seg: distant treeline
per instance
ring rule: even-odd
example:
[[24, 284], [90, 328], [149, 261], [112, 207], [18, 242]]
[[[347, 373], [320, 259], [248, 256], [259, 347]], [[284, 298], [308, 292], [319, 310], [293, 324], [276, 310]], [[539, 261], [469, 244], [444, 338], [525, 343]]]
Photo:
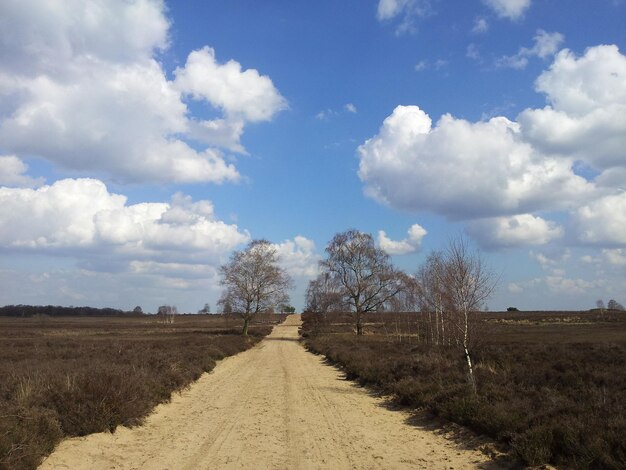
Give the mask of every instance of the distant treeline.
[[143, 315], [141, 313], [110, 308], [76, 307], [51, 306], [10, 305], [8, 306], [0, 307], [0, 316], [25, 317], [32, 317], [37, 315], [56, 316], [118, 316]]

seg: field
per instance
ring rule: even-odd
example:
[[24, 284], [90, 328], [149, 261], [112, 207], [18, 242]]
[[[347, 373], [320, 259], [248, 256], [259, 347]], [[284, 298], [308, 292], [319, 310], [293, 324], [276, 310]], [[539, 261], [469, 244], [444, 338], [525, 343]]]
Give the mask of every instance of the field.
[[249, 338], [240, 336], [242, 322], [239, 318], [217, 315], [178, 315], [173, 324], [163, 324], [154, 316], [100, 317], [50, 317], [44, 316], [28, 318], [0, 317], [0, 350], [3, 356], [0, 365], [0, 469], [21, 469], [36, 468], [43, 456], [49, 453], [62, 438], [115, 429], [119, 425], [138, 425], [157, 404], [169, 400], [172, 392], [183, 389], [203, 373], [212, 370], [217, 360], [250, 348], [271, 331], [271, 324], [281, 321], [283, 317], [278, 315], [259, 316], [252, 325]]
[[349, 377], [394, 396], [399, 403], [459, 423], [498, 440], [526, 465], [552, 464], [562, 468], [626, 468], [626, 314], [622, 312], [598, 313], [576, 312], [483, 313], [476, 328], [473, 353], [477, 390], [475, 395], [468, 383], [463, 354], [457, 348], [424, 343], [428, 323], [417, 313], [400, 314], [392, 313], [367, 314], [365, 335], [358, 337], [354, 334], [350, 316], [343, 314], [306, 314], [302, 332], [308, 348], [341, 365]]

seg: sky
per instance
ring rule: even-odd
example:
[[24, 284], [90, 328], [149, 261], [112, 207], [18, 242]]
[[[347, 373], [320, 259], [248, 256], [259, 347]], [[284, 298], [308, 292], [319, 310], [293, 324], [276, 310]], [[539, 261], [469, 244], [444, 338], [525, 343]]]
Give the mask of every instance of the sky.
[[295, 281], [290, 302], [301, 310], [308, 281], [315, 277], [327, 243], [336, 233], [354, 228], [371, 234], [397, 267], [414, 274], [431, 251], [444, 249], [452, 237], [466, 237], [499, 281], [487, 309], [592, 309], [598, 299], [626, 301], [626, 0], [266, 0], [1, 0], [0, 5], [0, 305], [17, 304], [111, 307], [155, 312], [159, 305], [176, 305], [181, 312], [196, 312], [208, 302], [214, 312], [221, 292], [219, 267], [254, 238], [274, 243], [283, 266]]

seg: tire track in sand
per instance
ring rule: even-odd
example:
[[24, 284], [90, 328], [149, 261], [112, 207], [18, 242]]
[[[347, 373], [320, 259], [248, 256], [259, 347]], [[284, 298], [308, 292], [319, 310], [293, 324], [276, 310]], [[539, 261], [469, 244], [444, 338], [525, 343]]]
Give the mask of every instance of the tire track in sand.
[[292, 315], [281, 325], [276, 326], [270, 336], [250, 350], [221, 361], [211, 374], [205, 374], [187, 390], [173, 396], [171, 403], [158, 406], [141, 427], [131, 429], [120, 427], [114, 434], [102, 433], [66, 440], [41, 465], [41, 469], [158, 469], [390, 469], [421, 468], [436, 469], [497, 468], [481, 452], [463, 449], [439, 434], [406, 424], [407, 414], [382, 407], [382, 400], [371, 396], [363, 389], [344, 379], [340, 371], [323, 363], [323, 358], [306, 352], [298, 342], [299, 315]]

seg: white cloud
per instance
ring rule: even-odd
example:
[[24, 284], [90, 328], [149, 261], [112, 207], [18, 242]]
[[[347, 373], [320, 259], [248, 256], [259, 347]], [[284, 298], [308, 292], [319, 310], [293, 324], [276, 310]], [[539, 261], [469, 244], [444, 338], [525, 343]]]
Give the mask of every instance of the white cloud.
[[380, 0], [378, 5], [377, 12], [377, 16], [379, 20], [386, 20], [394, 17], [399, 14], [408, 2], [405, 0]]
[[420, 249], [422, 240], [427, 233], [425, 229], [418, 224], [413, 224], [408, 230], [408, 237], [399, 241], [395, 241], [388, 238], [385, 231], [381, 230], [378, 233], [378, 246], [387, 253], [391, 255], [402, 255], [412, 253]]
[[343, 111], [343, 113], [356, 114], [358, 111], [356, 107], [353, 103], [349, 103], [345, 105], [339, 111], [334, 109], [328, 108], [319, 112], [315, 116], [315, 118], [320, 121], [328, 121], [335, 117], [339, 116]]
[[479, 50], [477, 46], [473, 43], [472, 43], [467, 46], [466, 53], [466, 57], [467, 57], [474, 60], [479, 60], [481, 59], [481, 55]]
[[[23, 2], [4, 2], [0, 14], [0, 105], [0, 151], [21, 156], [40, 156], [66, 168], [89, 174], [100, 173], [122, 180], [142, 181], [207, 182], [237, 181], [240, 177], [234, 166], [227, 163], [216, 147], [243, 152], [240, 140], [245, 122], [269, 119], [286, 104], [268, 78], [253, 70], [243, 70], [232, 60], [223, 66], [211, 61], [210, 48], [191, 52], [187, 63], [188, 69], [179, 69], [180, 80], [170, 81], [154, 54], [168, 46], [168, 23], [164, 2], [157, 0], [90, 2], [73, 1], [51, 4], [27, 0]], [[182, 98], [187, 92], [204, 99], [223, 113], [223, 118], [206, 122], [195, 119]], [[193, 139], [209, 147], [199, 150], [189, 144]]]
[[129, 263], [130, 272], [137, 274], [146, 275], [146, 274], [163, 276], [168, 278], [183, 279], [214, 279], [216, 282], [219, 276], [217, 267], [209, 264], [199, 264], [166, 262], [146, 261], [134, 260]]
[[522, 69], [527, 66], [529, 58], [536, 57], [543, 59], [551, 57], [555, 54], [564, 40], [564, 36], [559, 32], [549, 33], [542, 30], [538, 30], [534, 38], [535, 43], [532, 48], [521, 47], [517, 54], [510, 56], [505, 56], [497, 60], [496, 65], [503, 67], [507, 67], [517, 69]]
[[278, 253], [280, 265], [294, 278], [314, 278], [319, 272], [318, 263], [321, 258], [315, 251], [315, 245], [313, 241], [304, 237], [299, 235], [292, 240], [287, 240], [278, 244], [274, 244]]
[[544, 283], [544, 280], [540, 278], [536, 278], [524, 281], [512, 282], [508, 284], [507, 289], [509, 293], [515, 294], [519, 294], [531, 290]]
[[27, 173], [28, 167], [25, 163], [14, 155], [8, 156], [0, 156], [0, 185], [19, 187], [36, 187], [42, 185], [44, 182], [43, 178], [33, 178], [25, 174]]
[[519, 20], [530, 6], [532, 0], [483, 0], [483, 3], [493, 10], [499, 17], [507, 18], [513, 20]]
[[337, 112], [330, 109], [320, 111], [317, 115], [316, 113], [316, 119], [323, 121], [330, 119], [330, 117], [337, 115]]
[[572, 159], [581, 160], [598, 170], [608, 170], [612, 168], [626, 168], [625, 150], [626, 146], [626, 57], [613, 45], [590, 47], [581, 58], [567, 49], [558, 53], [552, 66], [536, 80], [536, 90], [545, 93], [550, 104], [542, 109], [526, 109], [518, 117], [524, 137], [543, 152], [562, 155]]
[[477, 34], [482, 34], [487, 32], [489, 28], [489, 25], [486, 19], [482, 17], [477, 17], [474, 22], [474, 25], [471, 31], [472, 33]]
[[543, 269], [550, 269], [554, 270], [556, 266], [563, 263], [567, 261], [571, 258], [571, 251], [568, 249], [563, 250], [561, 249], [555, 249], [544, 252], [530, 251], [529, 254], [531, 258], [538, 262]]
[[399, 16], [402, 18], [400, 23], [396, 28], [396, 34], [410, 33], [415, 32], [416, 28], [414, 22], [416, 18], [427, 16], [432, 12], [430, 0], [379, 0], [377, 11], [377, 17], [379, 21], [392, 20]]
[[446, 66], [450, 63], [444, 59], [436, 59], [432, 64], [425, 60], [420, 61], [414, 66], [414, 70], [418, 72], [429, 69], [432, 69], [438, 71]]
[[516, 124], [502, 117], [485, 122], [472, 123], [445, 114], [433, 128], [430, 117], [416, 106], [398, 106], [384, 122], [378, 134], [361, 145], [358, 150], [360, 157], [359, 176], [364, 183], [366, 193], [380, 202], [396, 207], [415, 211], [428, 210], [458, 219], [468, 219], [530, 213], [536, 210], [571, 207], [588, 197], [593, 187], [582, 178], [574, 174], [566, 161], [548, 158], [535, 152], [533, 148], [522, 140]]
[[[359, 147], [359, 172], [366, 194], [385, 204], [404, 210], [433, 212], [458, 220], [500, 218], [474, 221], [467, 227], [484, 245], [511, 246], [523, 244], [545, 244], [562, 236], [565, 241], [576, 238], [581, 242], [610, 248], [626, 244], [626, 199], [623, 182], [626, 171], [626, 59], [615, 46], [589, 47], [581, 58], [567, 50], [559, 52], [548, 70], [542, 73], [536, 82], [536, 90], [545, 94], [549, 105], [541, 109], [525, 109], [514, 122], [500, 116], [479, 122], [471, 122], [445, 114], [434, 125], [429, 116], [417, 106], [398, 106], [383, 123], [378, 133]], [[567, 211], [570, 218], [562, 228], [537, 216], [538, 211]], [[597, 177], [587, 179], [577, 174], [580, 167], [600, 171]], [[553, 47], [536, 47], [536, 55], [550, 54]], [[571, 231], [571, 237], [565, 237], [564, 227]]]
[[553, 293], [564, 295], [573, 295], [586, 294], [591, 290], [600, 287], [605, 283], [601, 280], [593, 281], [589, 281], [582, 279], [572, 279], [564, 277], [560, 275], [553, 276], [547, 276], [545, 280], [549, 290]]
[[247, 242], [250, 235], [239, 231], [236, 225], [230, 225], [215, 219], [212, 204], [208, 201], [193, 202], [190, 198], [176, 193], [170, 203], [143, 203], [128, 205], [126, 197], [118, 194], [109, 193], [103, 182], [91, 179], [65, 179], [37, 189], [0, 188], [0, 246], [45, 253], [61, 250], [79, 257], [84, 253], [97, 257], [102, 254], [110, 263], [138, 260], [150, 260], [160, 262], [194, 262], [202, 260], [215, 262], [238, 245]]
[[263, 121], [271, 119], [278, 112], [287, 108], [286, 101], [277, 90], [269, 77], [260, 75], [258, 71], [253, 69], [242, 71], [241, 66], [237, 61], [231, 60], [224, 64], [218, 64], [215, 57], [215, 51], [211, 48], [206, 46], [190, 53], [184, 68], [177, 68], [174, 73], [176, 77], [174, 84], [177, 89], [199, 100], [205, 100], [215, 107], [222, 109], [227, 117], [238, 118], [251, 122]]
[[49, 75], [70, 75], [74, 72], [67, 68], [77, 58], [95, 57], [108, 62], [130, 64], [150, 56], [155, 49], [160, 50], [167, 48], [169, 23], [164, 14], [165, 4], [160, 0], [139, 0], [131, 2], [123, 0], [92, 1], [68, 0], [61, 2], [42, 2], [38, 0], [3, 1], [0, 7], [0, 63], [17, 74], [26, 76]]
[[609, 245], [626, 245], [626, 192], [622, 192], [618, 194], [609, 195], [592, 201], [576, 210], [573, 216], [573, 221], [579, 240], [584, 243], [606, 246]]
[[626, 266], [626, 249], [617, 248], [619, 249], [608, 249], [602, 250], [602, 254], [606, 261], [612, 265], [619, 266]]
[[523, 214], [509, 217], [482, 219], [469, 222], [467, 226], [468, 232], [482, 245], [489, 248], [510, 247], [516, 247], [530, 245], [544, 245], [555, 239], [560, 238], [563, 234], [563, 229], [555, 223], [530, 214]]

